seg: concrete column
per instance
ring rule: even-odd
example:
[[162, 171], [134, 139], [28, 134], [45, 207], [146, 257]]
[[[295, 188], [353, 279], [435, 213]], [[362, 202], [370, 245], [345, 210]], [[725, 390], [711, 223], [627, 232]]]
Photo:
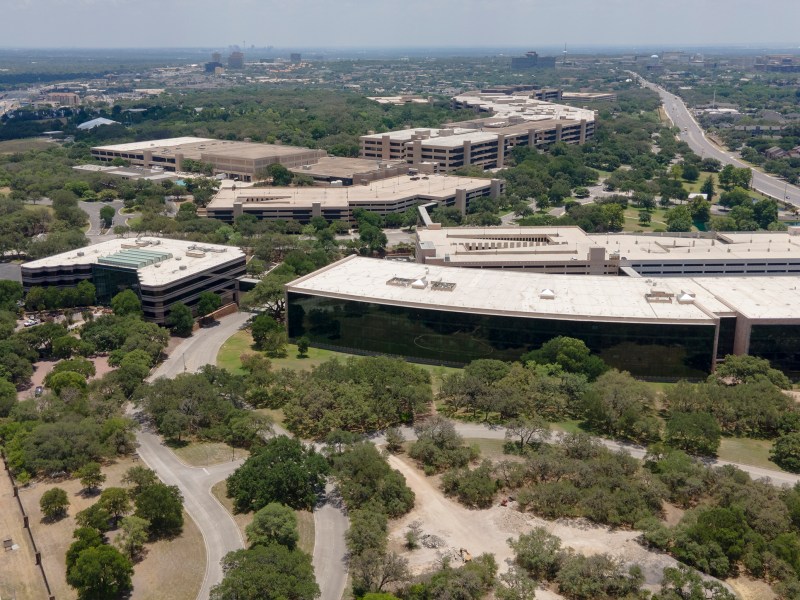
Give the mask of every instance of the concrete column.
[[388, 135], [383, 135], [381, 139], [381, 158], [386, 160], [391, 159], [391, 137]]
[[586, 120], [584, 119], [585, 120], [581, 120], [580, 129], [580, 144], [584, 144], [586, 140], [587, 124]]
[[243, 202], [240, 200], [235, 200], [233, 204], [233, 214], [234, 218], [243, 214]]
[[315, 217], [322, 216], [321, 204], [322, 203], [318, 201], [316, 202], [312, 202], [311, 212], [312, 218]]
[[466, 215], [467, 203], [467, 194], [466, 189], [457, 189], [455, 195], [455, 207], [459, 209], [461, 215]]
[[144, 151], [143, 152], [143, 166], [148, 167], [152, 166], [152, 151], [146, 150]]
[[184, 157], [183, 153], [176, 153], [175, 156], [176, 161], [175, 164], [176, 171], [182, 171], [183, 169], [183, 163]]
[[491, 180], [490, 187], [490, 198], [494, 199], [498, 198], [501, 193], [502, 187], [502, 183], [500, 179], [495, 178]]
[[752, 321], [741, 315], [737, 315], [733, 352], [736, 355], [743, 355], [748, 353], [752, 328]]
[[498, 169], [504, 167], [505, 151], [505, 135], [499, 134], [497, 141], [497, 161], [496, 165]]
[[596, 275], [600, 275], [604, 274], [605, 267], [606, 251], [604, 247], [591, 247], [587, 257], [589, 264], [589, 274]]
[[556, 142], [558, 142], [562, 140], [562, 124], [557, 122], [556, 127]]
[[422, 140], [414, 140], [412, 144], [412, 164], [418, 164], [422, 162]]
[[472, 165], [471, 158], [471, 142], [468, 140], [463, 142], [464, 166]]

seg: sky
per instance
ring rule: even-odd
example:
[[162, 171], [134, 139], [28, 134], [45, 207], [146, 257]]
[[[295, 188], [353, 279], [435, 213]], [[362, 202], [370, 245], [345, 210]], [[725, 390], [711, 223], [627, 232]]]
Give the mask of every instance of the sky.
[[233, 44], [292, 48], [315, 47], [497, 47], [594, 46], [745, 46], [800, 47], [800, 0], [335, 0], [0, 0], [0, 47], [142, 48], [147, 47], [226, 47]]

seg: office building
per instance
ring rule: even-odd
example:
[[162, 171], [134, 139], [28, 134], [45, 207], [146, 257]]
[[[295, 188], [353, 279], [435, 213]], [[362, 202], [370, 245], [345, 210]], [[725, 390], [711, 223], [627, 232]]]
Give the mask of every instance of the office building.
[[442, 128], [411, 129], [360, 136], [360, 157], [369, 159], [388, 161], [406, 161], [409, 165], [434, 164], [439, 172], [450, 172], [463, 166], [479, 166], [485, 169], [502, 168], [514, 147], [527, 146], [544, 149], [557, 142], [581, 144], [593, 136], [595, 126], [594, 111], [537, 100], [528, 94], [512, 95], [501, 93], [486, 94], [478, 92], [456, 96], [452, 101], [457, 108], [469, 108], [479, 113], [488, 113], [493, 115], [450, 124]]
[[536, 273], [587, 275], [624, 275], [636, 277], [778, 275], [800, 275], [800, 228], [791, 228], [789, 232], [708, 232], [688, 234], [588, 234], [578, 227], [540, 227], [444, 228], [434, 225], [417, 230], [416, 260], [426, 265], [452, 266], [469, 268], [515, 270]]
[[110, 162], [117, 158], [122, 158], [134, 166], [150, 168], [160, 168], [166, 171], [184, 171], [184, 160], [188, 159], [209, 164], [213, 167], [213, 173], [244, 181], [252, 181], [254, 175], [272, 164], [278, 163], [288, 168], [292, 168], [314, 163], [328, 154], [324, 151], [298, 147], [191, 137], [183, 137], [95, 147], [91, 149], [92, 157], [102, 162]]
[[769, 359], [775, 367], [796, 373], [800, 364], [800, 317], [795, 308], [800, 302], [798, 277], [751, 277], [643, 278], [536, 274], [430, 266], [350, 256], [286, 285], [288, 335], [293, 339], [306, 335], [314, 345], [353, 353], [397, 355], [414, 361], [444, 364], [463, 364], [479, 358], [513, 360], [559, 335], [578, 338], [610, 365], [643, 376], [666, 378], [704, 378], [721, 357], [731, 354], [751, 354]]
[[419, 205], [428, 204], [457, 207], [464, 215], [472, 200], [479, 197], [496, 197], [503, 192], [504, 183], [497, 179], [454, 177], [438, 175], [405, 175], [373, 181], [367, 184], [348, 187], [331, 187], [257, 188], [239, 186], [226, 182], [205, 209], [199, 209], [198, 214], [231, 223], [238, 215], [251, 214], [262, 220], [294, 220], [305, 223], [318, 216], [330, 221], [339, 220], [351, 223], [353, 210], [360, 208], [383, 215], [402, 212]]
[[235, 69], [242, 69], [244, 66], [244, 54], [239, 51], [232, 51], [228, 57], [228, 68]]
[[511, 66], [512, 70], [523, 70], [547, 68], [555, 68], [555, 56], [539, 56], [537, 52], [531, 51], [520, 57], [513, 57], [511, 60]]
[[290, 53], [290, 62], [293, 64], [299, 64], [302, 60], [302, 55], [299, 53]]
[[245, 255], [239, 248], [212, 244], [197, 244], [193, 242], [160, 238], [138, 238], [134, 239], [116, 239], [23, 264], [21, 268], [23, 286], [26, 292], [33, 286], [45, 287], [52, 286], [60, 288], [72, 287], [84, 280], [90, 280], [96, 287], [98, 303], [108, 305], [113, 296], [126, 289], [132, 289], [141, 300], [145, 319], [164, 325], [172, 303], [181, 302], [194, 309], [202, 292], [213, 292], [221, 296], [223, 303], [238, 302], [238, 279], [245, 274]]

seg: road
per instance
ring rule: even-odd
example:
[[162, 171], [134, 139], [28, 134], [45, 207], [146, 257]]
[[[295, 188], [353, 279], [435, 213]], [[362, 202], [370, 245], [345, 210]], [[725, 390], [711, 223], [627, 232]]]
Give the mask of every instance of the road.
[[[90, 226], [85, 235], [90, 238], [91, 242], [95, 243], [116, 237], [113, 233], [113, 225], [123, 225], [127, 220], [128, 216], [120, 213], [120, 209], [124, 207], [124, 203], [120, 200], [116, 200], [109, 202], [90, 202], [78, 201], [79, 208], [85, 212], [89, 218]], [[101, 223], [100, 214], [101, 209], [108, 205], [112, 206], [116, 212], [113, 219], [112, 226], [105, 233]]]
[[[158, 436], [147, 430], [146, 425], [137, 435], [139, 457], [166, 483], [178, 486], [184, 497], [184, 508], [198, 526], [204, 538], [207, 561], [205, 577], [197, 600], [207, 600], [211, 588], [222, 579], [221, 560], [227, 552], [243, 548], [244, 543], [239, 530], [227, 511], [210, 493], [211, 487], [231, 474], [243, 461], [234, 461], [204, 468], [190, 467], [180, 462]], [[321, 592], [320, 600], [340, 600], [345, 589], [347, 576], [345, 533], [349, 524], [347, 516], [333, 492], [332, 487], [328, 485], [325, 496], [314, 510], [315, 536], [313, 563]], [[173, 378], [182, 372], [195, 372], [205, 364], [216, 364], [217, 355], [224, 342], [239, 329], [251, 315], [247, 313], [237, 313], [220, 319], [214, 326], [200, 329], [174, 349], [167, 360], [147, 379], [151, 381], [159, 377]], [[275, 426], [275, 433], [289, 435], [284, 429]]]
[[800, 187], [788, 185], [786, 181], [764, 173], [756, 169], [736, 156], [736, 154], [722, 149], [707, 138], [704, 131], [694, 118], [681, 98], [646, 80], [631, 72], [640, 82], [643, 86], [657, 92], [661, 98], [667, 115], [670, 119], [680, 130], [680, 139], [686, 141], [695, 153], [705, 158], [714, 158], [725, 164], [730, 164], [740, 168], [750, 168], [753, 175], [751, 187], [756, 190], [775, 199], [784, 201], [800, 208]]

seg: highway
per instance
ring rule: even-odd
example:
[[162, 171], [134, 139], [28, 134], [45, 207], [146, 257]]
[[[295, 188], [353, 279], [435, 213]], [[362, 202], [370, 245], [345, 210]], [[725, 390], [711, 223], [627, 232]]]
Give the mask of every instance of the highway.
[[658, 93], [662, 101], [666, 113], [675, 126], [680, 129], [679, 137], [688, 143], [694, 152], [704, 158], [714, 158], [725, 164], [730, 164], [739, 168], [750, 168], [753, 174], [752, 185], [753, 189], [773, 198], [793, 205], [800, 208], [800, 187], [789, 185], [782, 179], [763, 173], [742, 160], [735, 154], [719, 147], [707, 138], [703, 129], [696, 121], [687, 107], [680, 97], [669, 92], [657, 85], [642, 78], [636, 73], [628, 72], [633, 76], [645, 87]]

